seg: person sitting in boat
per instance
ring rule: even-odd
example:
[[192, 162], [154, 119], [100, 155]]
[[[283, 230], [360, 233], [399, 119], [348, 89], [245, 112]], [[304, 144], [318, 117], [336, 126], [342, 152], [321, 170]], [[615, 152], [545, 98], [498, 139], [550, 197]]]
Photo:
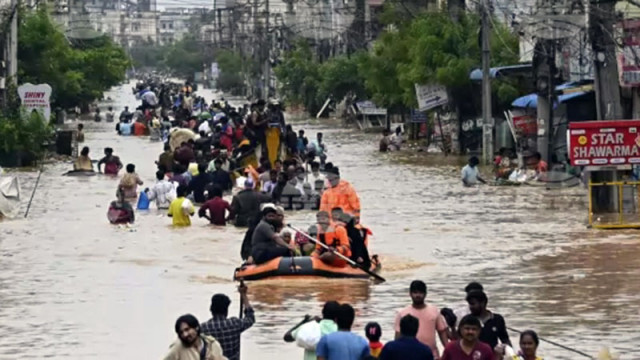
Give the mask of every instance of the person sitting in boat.
[[105, 164], [104, 170], [104, 174], [109, 175], [118, 175], [119, 170], [122, 169], [123, 166], [118, 156], [113, 155], [113, 149], [109, 147], [104, 149], [105, 158], [104, 156], [98, 163], [97, 167], [99, 172], [101, 172], [101, 164]]
[[[314, 252], [315, 248], [315, 244], [310, 241], [305, 234], [296, 231], [295, 235], [294, 240], [297, 247], [300, 251], [302, 256], [310, 256]], [[311, 225], [306, 233], [313, 238], [317, 238], [318, 233], [317, 229], [319, 225]]]
[[319, 206], [320, 199], [319, 194], [315, 191], [310, 183], [303, 183], [303, 189], [302, 198], [301, 200], [304, 206], [304, 209], [308, 209], [317, 210]]
[[330, 168], [327, 177], [329, 188], [325, 190], [321, 198], [320, 211], [324, 211], [329, 212], [333, 209], [339, 207], [345, 212], [354, 216], [358, 223], [360, 219], [360, 200], [355, 190], [351, 184], [345, 180], [341, 180], [339, 168], [334, 166]]
[[[347, 262], [334, 253], [339, 253], [346, 257], [351, 257], [351, 252], [350, 243], [344, 223], [340, 221], [332, 224], [329, 217], [329, 213], [321, 211], [316, 214], [318, 225], [318, 242], [312, 256], [318, 258], [328, 265], [338, 267], [342, 267], [346, 266]], [[327, 250], [319, 244], [322, 243], [329, 247], [332, 250]]]
[[[265, 206], [262, 212], [262, 219], [254, 230], [251, 243], [252, 243], [252, 259], [257, 265], [279, 257], [289, 256], [295, 250], [295, 246], [286, 243], [276, 231], [276, 227], [279, 226], [279, 222], [276, 208], [273, 206]], [[248, 262], [252, 261], [249, 258]]]
[[117, 191], [117, 200], [111, 202], [107, 215], [108, 218], [111, 224], [125, 224], [129, 223], [133, 224], [135, 219], [134, 211], [130, 203], [125, 200], [125, 191], [120, 186]]
[[367, 229], [358, 229], [353, 216], [345, 213], [341, 213], [336, 216], [336, 223], [345, 226], [350, 243], [351, 251], [351, 259], [362, 266], [367, 269], [371, 266], [371, 263], [366, 241]]
[[78, 157], [74, 163], [74, 171], [87, 171], [92, 172], [93, 170], [92, 162], [89, 156], [89, 147], [84, 147], [82, 148], [80, 156]]
[[281, 236], [283, 240], [284, 241], [288, 244], [293, 245], [295, 248], [293, 256], [302, 256], [302, 251], [297, 245], [293, 237], [291, 232], [285, 230], [281, 232]]
[[326, 177], [320, 171], [320, 164], [314, 160], [311, 164], [311, 170], [308, 181], [312, 184], [313, 189], [320, 195], [324, 190], [326, 186]]

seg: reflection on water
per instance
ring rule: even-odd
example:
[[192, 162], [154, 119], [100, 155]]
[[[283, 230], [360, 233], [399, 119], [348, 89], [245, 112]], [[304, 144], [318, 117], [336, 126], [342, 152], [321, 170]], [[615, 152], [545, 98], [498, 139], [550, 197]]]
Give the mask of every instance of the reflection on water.
[[[483, 282], [490, 299], [490, 307], [506, 316], [508, 325], [518, 329], [533, 328], [545, 337], [596, 355], [601, 346], [611, 346], [623, 353], [634, 353], [631, 345], [640, 339], [635, 331], [640, 323], [639, 237], [637, 232], [604, 232], [585, 229], [586, 209], [582, 188], [555, 190], [531, 187], [461, 187], [458, 180], [459, 167], [430, 154], [425, 158], [432, 166], [411, 165], [425, 154], [380, 154], [376, 152], [377, 136], [313, 124], [298, 124], [312, 139], [320, 128], [325, 133], [329, 156], [358, 191], [363, 205], [363, 223], [373, 229], [372, 253], [380, 254], [387, 283], [375, 285], [366, 281], [301, 279], [250, 283], [250, 298], [257, 310], [257, 324], [244, 336], [243, 359], [292, 359], [301, 356], [299, 347], [281, 342], [283, 333], [306, 314], [318, 315], [325, 300], [352, 302], [358, 311], [355, 328], [360, 333], [367, 321], [376, 320], [382, 325], [384, 342], [392, 338], [395, 310], [408, 304], [408, 282], [417, 278], [427, 281], [430, 301], [442, 307], [463, 304], [465, 285], [472, 280]], [[210, 296], [220, 291], [233, 298], [231, 313], [239, 311], [232, 275], [238, 264], [243, 231], [232, 227], [211, 227], [198, 218], [189, 229], [171, 229], [169, 217], [155, 210], [137, 213], [137, 223], [130, 229], [108, 225], [105, 214], [119, 179], [101, 176], [83, 178], [61, 176], [72, 164], [61, 163], [46, 166], [28, 218], [0, 223], [0, 359], [27, 358], [101, 359], [160, 358], [175, 336], [172, 325], [176, 317], [189, 311], [202, 320], [207, 319]], [[146, 186], [154, 182], [155, 161], [163, 146], [144, 138], [116, 137], [111, 124], [86, 123], [85, 130], [92, 158], [99, 158], [105, 146], [113, 147], [124, 163], [134, 163]], [[294, 226], [306, 227], [315, 219], [312, 212], [288, 213], [287, 220]], [[575, 355], [543, 343], [540, 350], [546, 358], [575, 359]], [[123, 105], [136, 105], [129, 89], [111, 94], [118, 112]], [[25, 194], [30, 194], [37, 173], [19, 172]], [[626, 359], [640, 358], [629, 354]]]

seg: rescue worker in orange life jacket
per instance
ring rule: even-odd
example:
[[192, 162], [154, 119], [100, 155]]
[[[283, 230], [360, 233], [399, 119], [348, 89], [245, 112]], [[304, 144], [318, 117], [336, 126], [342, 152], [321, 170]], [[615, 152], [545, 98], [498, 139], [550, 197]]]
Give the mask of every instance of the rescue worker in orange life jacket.
[[333, 210], [334, 208], [339, 207], [346, 213], [353, 215], [356, 219], [356, 223], [359, 223], [360, 217], [360, 201], [356, 191], [350, 183], [340, 178], [340, 173], [338, 167], [332, 167], [327, 173], [326, 178], [330, 186], [322, 194], [320, 205], [320, 210], [329, 212]]
[[[334, 223], [331, 223], [328, 212], [322, 211], [317, 213], [317, 217], [318, 227], [317, 225], [318, 235], [317, 240], [323, 243], [336, 252], [348, 258], [351, 254], [349, 239], [347, 235], [347, 231], [343, 223], [340, 219]], [[312, 256], [318, 258], [328, 265], [339, 267], [343, 267], [347, 265], [346, 261], [320, 245], [317, 244]]]

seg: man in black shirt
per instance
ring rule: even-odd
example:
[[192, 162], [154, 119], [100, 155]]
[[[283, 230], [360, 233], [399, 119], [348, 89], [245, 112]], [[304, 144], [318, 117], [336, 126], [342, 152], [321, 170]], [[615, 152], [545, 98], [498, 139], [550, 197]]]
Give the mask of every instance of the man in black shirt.
[[487, 344], [493, 349], [498, 344], [498, 340], [503, 344], [511, 345], [504, 318], [499, 314], [487, 310], [488, 299], [485, 293], [480, 290], [473, 290], [468, 293], [466, 299], [469, 305], [470, 312], [480, 320], [483, 326], [480, 335], [479, 340]]

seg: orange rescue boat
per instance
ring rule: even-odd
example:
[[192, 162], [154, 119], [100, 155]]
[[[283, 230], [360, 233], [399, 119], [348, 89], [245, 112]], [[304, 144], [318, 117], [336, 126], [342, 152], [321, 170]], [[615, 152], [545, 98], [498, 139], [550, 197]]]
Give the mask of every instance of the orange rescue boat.
[[[279, 257], [259, 265], [244, 265], [234, 271], [234, 280], [238, 281], [241, 280], [247, 281], [267, 279], [299, 277], [346, 278], [367, 279], [371, 276], [360, 269], [348, 265], [344, 267], [334, 267], [326, 264], [317, 258], [306, 256], [301, 256], [297, 257]], [[370, 271], [377, 273], [382, 267], [376, 254], [371, 259], [371, 266]]]

